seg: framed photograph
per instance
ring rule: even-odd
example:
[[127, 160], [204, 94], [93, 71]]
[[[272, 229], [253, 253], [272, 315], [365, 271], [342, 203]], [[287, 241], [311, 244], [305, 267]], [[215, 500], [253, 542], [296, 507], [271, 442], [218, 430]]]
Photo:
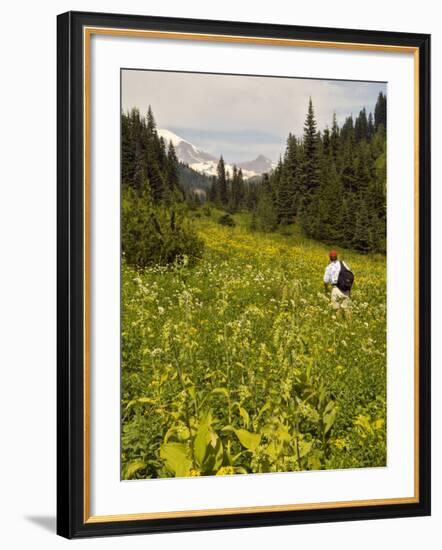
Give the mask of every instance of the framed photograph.
[[58, 533], [66, 538], [429, 515], [430, 502], [430, 36], [419, 34], [71, 12], [58, 16]]

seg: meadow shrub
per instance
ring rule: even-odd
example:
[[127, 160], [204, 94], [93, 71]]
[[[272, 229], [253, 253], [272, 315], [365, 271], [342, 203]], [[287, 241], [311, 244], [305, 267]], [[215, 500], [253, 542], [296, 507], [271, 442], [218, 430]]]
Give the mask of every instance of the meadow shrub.
[[186, 256], [190, 265], [195, 264], [202, 254], [204, 243], [197, 235], [189, 220], [185, 217], [184, 213], [173, 206], [167, 207], [153, 204], [149, 191], [138, 194], [130, 188], [125, 188], [122, 195], [122, 249], [127, 264], [142, 268], [151, 265], [163, 265], [172, 264], [177, 258]]
[[218, 223], [221, 225], [232, 227], [236, 226], [235, 225], [235, 222], [231, 215], [229, 214], [224, 214], [218, 219]]
[[209, 204], [206, 204], [202, 209], [203, 214], [207, 217], [211, 217], [212, 212], [211, 208]]

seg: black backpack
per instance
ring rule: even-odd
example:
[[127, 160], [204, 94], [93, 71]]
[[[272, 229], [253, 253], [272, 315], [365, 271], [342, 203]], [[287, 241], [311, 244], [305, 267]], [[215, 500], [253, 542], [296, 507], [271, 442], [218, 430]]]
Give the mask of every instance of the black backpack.
[[350, 270], [346, 268], [343, 262], [341, 260], [340, 265], [341, 266], [340, 270], [337, 283], [337, 287], [344, 292], [350, 291], [353, 285], [354, 279], [354, 274]]

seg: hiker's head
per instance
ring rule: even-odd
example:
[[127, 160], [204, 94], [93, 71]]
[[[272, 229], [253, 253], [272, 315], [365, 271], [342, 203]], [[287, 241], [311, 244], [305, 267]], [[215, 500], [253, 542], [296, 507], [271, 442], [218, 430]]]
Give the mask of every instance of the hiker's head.
[[329, 257], [331, 262], [336, 261], [338, 256], [336, 251], [335, 250], [331, 250], [329, 253]]

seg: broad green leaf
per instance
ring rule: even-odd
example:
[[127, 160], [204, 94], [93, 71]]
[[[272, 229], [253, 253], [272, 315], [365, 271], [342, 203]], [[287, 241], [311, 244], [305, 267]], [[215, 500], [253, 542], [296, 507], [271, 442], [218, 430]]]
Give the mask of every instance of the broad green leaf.
[[169, 428], [164, 437], [164, 443], [167, 443], [169, 439], [172, 435], [174, 435], [179, 439], [177, 440], [184, 441], [190, 438], [190, 432], [188, 428], [188, 427], [183, 424], [177, 424], [179, 425], [174, 425]]
[[241, 444], [249, 450], [254, 452], [259, 445], [261, 440], [261, 434], [252, 433], [244, 429], [235, 429], [235, 433], [239, 440]]
[[224, 452], [221, 440], [211, 426], [211, 417], [210, 412], [201, 418], [198, 427], [196, 436], [193, 445], [195, 461], [204, 473], [210, 473], [216, 470], [222, 465]]
[[203, 420], [198, 425], [197, 433], [193, 444], [194, 454], [195, 459], [198, 465], [201, 467], [204, 461], [207, 451], [207, 447], [210, 441], [210, 431], [207, 421]]
[[250, 421], [250, 417], [246, 409], [245, 409], [237, 402], [236, 402], [233, 404], [237, 407], [241, 417], [242, 417], [244, 424], [245, 427], [248, 428]]
[[172, 442], [174, 443], [163, 443], [160, 448], [160, 456], [165, 462], [167, 469], [173, 473], [177, 477], [183, 477], [188, 476], [192, 463], [188, 455], [188, 449], [185, 444]]
[[172, 426], [172, 427], [168, 429], [164, 437], [164, 443], [168, 443], [168, 441], [171, 435], [173, 435], [176, 431], [176, 426]]
[[248, 427], [250, 422], [250, 418], [248, 412], [243, 407], [239, 406], [239, 410], [240, 414], [243, 419], [245, 427]]
[[313, 441], [309, 441], [301, 440], [302, 441], [298, 441], [299, 456], [301, 458], [307, 455], [311, 450], [313, 443]]
[[135, 460], [137, 461], [132, 462], [127, 466], [126, 471], [126, 476], [125, 474], [126, 479], [130, 479], [137, 471], [145, 468], [146, 466], [145, 462], [140, 460]]
[[324, 429], [324, 436], [330, 430], [335, 421], [337, 412], [336, 407], [335, 407], [333, 402], [329, 402], [327, 406], [323, 415]]
[[208, 473], [218, 470], [221, 466], [223, 462], [224, 453], [221, 439], [212, 431], [212, 440], [208, 447], [207, 454], [206, 458], [203, 464], [203, 472]]
[[324, 410], [324, 414], [330, 413], [332, 409], [333, 409], [335, 405], [334, 401], [330, 400], [332, 401], [329, 401]]
[[137, 404], [146, 404], [157, 405], [156, 401], [152, 399], [146, 397], [142, 397], [130, 401], [127, 405], [126, 407], [127, 409]]
[[191, 387], [186, 387], [187, 391], [193, 400], [197, 399], [196, 398], [196, 395], [195, 386], [189, 386]]

